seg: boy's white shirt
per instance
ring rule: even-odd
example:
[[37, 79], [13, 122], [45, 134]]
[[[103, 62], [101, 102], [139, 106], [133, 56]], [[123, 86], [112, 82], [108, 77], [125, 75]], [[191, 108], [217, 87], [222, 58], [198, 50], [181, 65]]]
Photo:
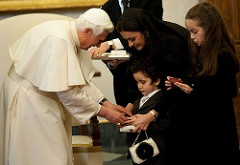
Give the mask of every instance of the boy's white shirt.
[[[139, 107], [140, 109], [142, 105], [150, 98], [159, 91], [162, 89], [158, 89], [156, 90], [155, 90], [150, 93], [146, 95], [141, 98], [139, 103]], [[145, 99], [145, 100], [143, 103], [142, 100]]]

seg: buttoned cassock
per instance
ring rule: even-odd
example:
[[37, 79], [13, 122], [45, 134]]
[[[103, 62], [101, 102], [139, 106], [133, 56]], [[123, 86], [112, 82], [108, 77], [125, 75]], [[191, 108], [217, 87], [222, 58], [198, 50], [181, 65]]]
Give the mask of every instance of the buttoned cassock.
[[68, 165], [72, 164], [71, 127], [71, 115], [76, 118], [79, 124], [83, 124], [91, 117], [99, 112], [100, 106], [97, 101], [103, 97], [103, 94], [90, 82], [95, 72], [89, 54], [80, 49], [80, 43], [78, 37], [75, 21], [56, 20], [43, 23], [32, 28], [10, 47], [10, 54], [13, 64], [1, 88], [1, 96], [0, 117], [1, 121], [0, 132], [0, 164], [9, 165]]

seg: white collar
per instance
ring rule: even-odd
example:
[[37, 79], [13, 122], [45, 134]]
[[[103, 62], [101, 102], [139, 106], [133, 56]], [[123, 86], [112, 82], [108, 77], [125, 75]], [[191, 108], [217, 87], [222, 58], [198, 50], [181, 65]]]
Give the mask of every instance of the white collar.
[[139, 108], [141, 108], [142, 105], [151, 97], [159, 91], [162, 89], [158, 89], [152, 92], [147, 95], [143, 96], [140, 100], [139, 104]]
[[70, 29], [72, 33], [73, 40], [77, 48], [80, 48], [80, 43], [77, 31], [77, 27], [76, 26], [75, 21], [70, 21], [70, 23], [71, 29]]
[[146, 98], [144, 97], [149, 97], [150, 98], [151, 97], [156, 93], [162, 89], [158, 89], [154, 91], [153, 91], [150, 93], [142, 97]]

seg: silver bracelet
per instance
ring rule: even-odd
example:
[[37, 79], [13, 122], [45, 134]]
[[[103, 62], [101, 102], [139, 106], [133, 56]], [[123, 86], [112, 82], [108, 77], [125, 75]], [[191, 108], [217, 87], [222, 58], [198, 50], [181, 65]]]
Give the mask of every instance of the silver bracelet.
[[157, 117], [157, 115], [152, 111], [149, 112], [153, 115], [154, 119], [154, 123], [156, 121]]

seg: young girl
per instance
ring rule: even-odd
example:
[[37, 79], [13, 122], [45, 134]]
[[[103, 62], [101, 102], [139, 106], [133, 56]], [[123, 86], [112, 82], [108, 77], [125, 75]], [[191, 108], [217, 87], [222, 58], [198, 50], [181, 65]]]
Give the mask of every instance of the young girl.
[[233, 42], [230, 37], [223, 19], [218, 10], [212, 5], [209, 3], [205, 2], [196, 5], [189, 10], [185, 18], [185, 24], [191, 36], [190, 47], [191, 59], [190, 76], [189, 80], [184, 80], [184, 83], [179, 82], [171, 83], [171, 81], [166, 81], [166, 85], [170, 91], [175, 85], [188, 95], [188, 100], [187, 104], [190, 105], [190, 114], [188, 118], [182, 119], [189, 121], [189, 129], [191, 132], [188, 144], [184, 145], [189, 147], [188, 157], [192, 158], [194, 164], [202, 164], [206, 163], [213, 164], [234, 164], [238, 161], [239, 155], [239, 145], [234, 111], [232, 99], [237, 96], [237, 90], [236, 73], [238, 72], [239, 66]]

